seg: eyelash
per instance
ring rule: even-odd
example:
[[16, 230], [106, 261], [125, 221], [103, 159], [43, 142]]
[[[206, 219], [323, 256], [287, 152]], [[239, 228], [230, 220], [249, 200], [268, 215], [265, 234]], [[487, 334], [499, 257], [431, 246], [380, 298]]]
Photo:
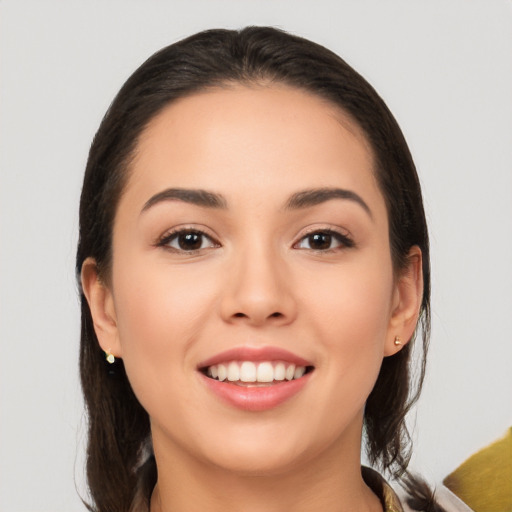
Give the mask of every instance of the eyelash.
[[[220, 243], [202, 230], [195, 228], [180, 228], [164, 235], [155, 245], [178, 253], [193, 254], [206, 249], [220, 247]], [[293, 248], [308, 250], [317, 253], [329, 253], [346, 248], [351, 248], [355, 246], [354, 241], [348, 236], [331, 229], [315, 229], [304, 235], [300, 238], [298, 242], [294, 243]], [[192, 249], [187, 249], [180, 247], [174, 247], [170, 244], [175, 241], [179, 242], [180, 237], [188, 235], [198, 235], [200, 242], [200, 247]], [[330, 246], [333, 240], [339, 245], [335, 247], [321, 248], [311, 247], [311, 238], [316, 235], [327, 236]], [[206, 239], [210, 241], [209, 247], [202, 247]], [[300, 245], [309, 239], [308, 247], [300, 247]]]
[[[158, 241], [156, 245], [178, 253], [194, 254], [202, 250], [218, 247], [221, 245], [209, 235], [200, 229], [194, 228], [180, 228], [166, 234]], [[198, 235], [201, 242], [201, 247], [193, 249], [186, 249], [178, 247], [172, 247], [171, 242], [176, 241], [179, 243], [179, 238], [188, 235]], [[206, 239], [212, 243], [209, 247], [202, 247], [202, 246]]]
[[298, 242], [294, 244], [293, 248], [299, 248], [298, 245], [316, 235], [321, 235], [329, 237], [330, 242], [334, 241], [340, 244], [336, 247], [330, 247], [326, 249], [316, 249], [312, 247], [303, 247], [303, 249], [312, 251], [316, 253], [330, 253], [339, 250], [356, 247], [354, 241], [347, 235], [331, 229], [314, 229], [302, 236]]

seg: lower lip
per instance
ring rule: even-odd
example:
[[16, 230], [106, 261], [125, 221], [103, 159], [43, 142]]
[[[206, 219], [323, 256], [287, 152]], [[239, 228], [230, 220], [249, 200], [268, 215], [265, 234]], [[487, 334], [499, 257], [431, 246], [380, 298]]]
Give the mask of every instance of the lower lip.
[[309, 380], [311, 373], [306, 374], [301, 378], [261, 387], [249, 387], [233, 384], [228, 381], [220, 381], [207, 377], [201, 373], [200, 375], [210, 390], [220, 398], [229, 404], [239, 409], [247, 411], [265, 411], [276, 407], [288, 400], [300, 392]]

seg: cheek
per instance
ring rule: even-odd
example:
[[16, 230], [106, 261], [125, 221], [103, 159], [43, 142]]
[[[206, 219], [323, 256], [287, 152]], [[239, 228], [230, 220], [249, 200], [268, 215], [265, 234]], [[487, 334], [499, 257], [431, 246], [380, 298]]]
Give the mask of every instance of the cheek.
[[205, 316], [212, 310], [211, 305], [216, 289], [215, 284], [205, 275], [195, 275], [194, 280], [190, 280], [190, 273], [183, 271], [171, 271], [166, 265], [154, 264], [137, 265], [128, 261], [119, 261], [114, 278], [114, 295], [117, 324], [123, 359], [130, 382], [137, 396], [146, 409], [151, 413], [153, 398], [162, 395], [171, 403], [175, 399], [171, 395], [169, 381], [178, 387], [186, 369], [193, 367], [190, 348], [194, 345], [206, 320]]
[[324, 363], [328, 366], [336, 366], [337, 376], [351, 376], [354, 380], [367, 379], [370, 390], [377, 375], [384, 355], [384, 347], [387, 336], [392, 306], [393, 277], [391, 262], [384, 259], [371, 265], [362, 260], [331, 274], [327, 273], [320, 279], [315, 280], [315, 289], [309, 300], [309, 305], [303, 307], [311, 312], [311, 319], [322, 333], [320, 337], [325, 347], [326, 359]]
[[[317, 314], [324, 310], [322, 315], [330, 325], [339, 325], [340, 329], [351, 327], [363, 331], [370, 331], [380, 326], [387, 326], [391, 315], [391, 301], [393, 293], [393, 279], [391, 262], [374, 257], [360, 260], [355, 258], [350, 264], [324, 272], [318, 272], [308, 280], [312, 305], [317, 310]], [[371, 265], [367, 260], [378, 260]], [[310, 290], [313, 283], [315, 288]]]
[[[195, 328], [207, 309], [214, 290], [210, 279], [205, 275], [195, 273], [193, 280], [186, 271], [177, 271], [158, 264], [146, 264], [138, 267], [136, 272], [132, 272], [130, 279], [120, 278], [115, 284], [115, 302], [117, 319], [123, 351], [139, 348], [152, 344], [154, 349], [161, 345], [162, 350], [171, 345], [175, 345], [181, 339], [181, 344], [186, 343], [187, 338], [193, 335]], [[118, 267], [118, 276], [129, 275], [120, 263]], [[185, 337], [178, 335], [182, 333]]]

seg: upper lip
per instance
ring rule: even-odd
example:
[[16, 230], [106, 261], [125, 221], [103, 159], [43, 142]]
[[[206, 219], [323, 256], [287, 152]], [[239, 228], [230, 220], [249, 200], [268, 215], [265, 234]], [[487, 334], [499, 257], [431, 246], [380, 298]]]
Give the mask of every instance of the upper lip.
[[311, 362], [285, 349], [270, 346], [256, 347], [243, 346], [233, 348], [219, 353], [203, 361], [198, 364], [198, 369], [202, 369], [211, 366], [229, 361], [273, 361], [278, 360], [293, 363], [298, 366], [312, 366]]

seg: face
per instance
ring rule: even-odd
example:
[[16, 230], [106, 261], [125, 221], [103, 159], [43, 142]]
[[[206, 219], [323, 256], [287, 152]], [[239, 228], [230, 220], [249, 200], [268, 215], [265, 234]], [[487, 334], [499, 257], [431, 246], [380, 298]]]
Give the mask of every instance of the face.
[[262, 473], [277, 472], [333, 454], [359, 457], [362, 418], [365, 401], [374, 385], [383, 358], [399, 349], [392, 343], [396, 334], [409, 339], [403, 330], [401, 284], [393, 275], [385, 203], [374, 176], [371, 151], [357, 126], [334, 106], [306, 93], [283, 86], [255, 87], [234, 86], [195, 95], [175, 102], [154, 118], [140, 139], [125, 190], [118, 207], [113, 230], [113, 262], [109, 287], [102, 293], [88, 292], [100, 345], [123, 359], [132, 387], [151, 419], [155, 450], [236, 471]]

